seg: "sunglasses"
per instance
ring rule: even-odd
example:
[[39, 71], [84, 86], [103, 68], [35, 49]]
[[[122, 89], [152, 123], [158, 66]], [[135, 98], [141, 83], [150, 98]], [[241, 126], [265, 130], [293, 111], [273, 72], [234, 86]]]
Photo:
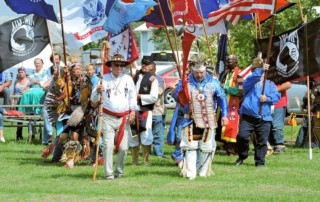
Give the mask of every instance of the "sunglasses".
[[113, 63], [113, 66], [118, 67], [123, 67], [126, 66], [122, 63]]

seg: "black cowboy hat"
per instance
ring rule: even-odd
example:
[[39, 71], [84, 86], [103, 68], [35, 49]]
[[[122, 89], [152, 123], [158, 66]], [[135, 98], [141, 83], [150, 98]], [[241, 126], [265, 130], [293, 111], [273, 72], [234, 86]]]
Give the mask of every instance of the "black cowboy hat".
[[124, 63], [124, 66], [126, 66], [130, 64], [130, 62], [126, 61], [122, 55], [120, 54], [115, 54], [112, 58], [105, 63], [107, 66], [111, 67], [111, 63], [114, 62], [120, 62]]
[[146, 65], [155, 64], [151, 56], [143, 56], [142, 61], [141, 59], [141, 64]]

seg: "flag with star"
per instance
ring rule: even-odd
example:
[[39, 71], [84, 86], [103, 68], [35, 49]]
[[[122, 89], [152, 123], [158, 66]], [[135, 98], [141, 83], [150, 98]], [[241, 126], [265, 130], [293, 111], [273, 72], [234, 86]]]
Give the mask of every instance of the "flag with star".
[[124, 56], [124, 59], [130, 62], [132, 62], [139, 58], [139, 53], [130, 25], [126, 25], [119, 33], [115, 34], [111, 34], [108, 40], [108, 41], [110, 45], [110, 55], [120, 54]]

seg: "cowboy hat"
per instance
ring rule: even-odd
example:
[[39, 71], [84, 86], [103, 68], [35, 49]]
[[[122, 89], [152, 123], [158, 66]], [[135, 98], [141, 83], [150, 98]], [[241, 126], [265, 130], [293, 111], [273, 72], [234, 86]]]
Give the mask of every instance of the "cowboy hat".
[[122, 55], [120, 54], [115, 54], [112, 58], [105, 63], [107, 66], [111, 67], [111, 63], [114, 62], [120, 62], [124, 63], [124, 66], [126, 66], [130, 64], [130, 62], [126, 61]]

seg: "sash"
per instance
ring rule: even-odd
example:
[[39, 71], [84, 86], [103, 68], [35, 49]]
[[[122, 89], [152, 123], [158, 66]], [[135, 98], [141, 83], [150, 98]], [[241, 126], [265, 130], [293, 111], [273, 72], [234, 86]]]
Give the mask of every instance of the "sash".
[[117, 138], [115, 138], [115, 146], [114, 153], [117, 153], [120, 145], [124, 136], [124, 132], [126, 120], [126, 114], [127, 116], [130, 112], [130, 110], [128, 110], [124, 112], [119, 113], [110, 111], [108, 110], [109, 109], [103, 108], [103, 112], [109, 115], [115, 116], [118, 117], [122, 117], [122, 121], [118, 131]]
[[228, 96], [229, 103], [228, 101], [229, 112], [228, 115], [229, 119], [229, 123], [228, 125], [223, 127], [221, 133], [221, 138], [226, 141], [229, 142], [236, 142], [236, 138], [238, 133], [239, 119], [238, 109], [239, 109], [240, 98], [235, 96], [229, 95]]

